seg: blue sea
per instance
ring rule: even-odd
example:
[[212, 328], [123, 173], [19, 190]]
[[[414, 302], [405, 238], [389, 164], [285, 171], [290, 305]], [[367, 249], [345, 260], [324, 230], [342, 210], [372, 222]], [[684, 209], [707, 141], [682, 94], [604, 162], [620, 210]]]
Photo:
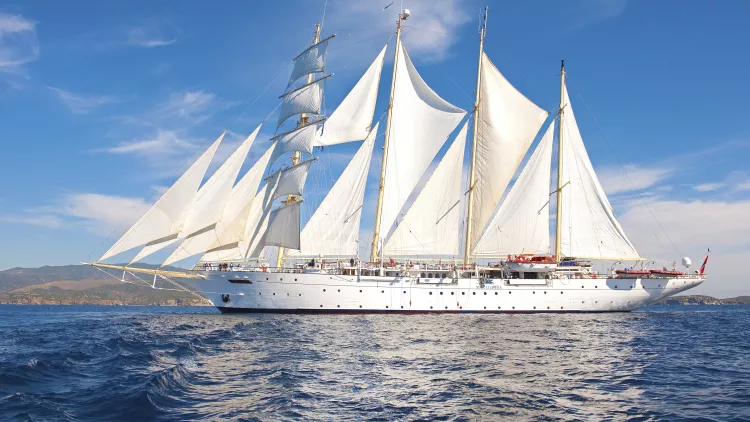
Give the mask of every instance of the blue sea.
[[1, 305], [0, 310], [0, 420], [58, 421], [63, 420], [384, 420], [750, 420], [750, 306], [655, 306], [631, 314], [507, 315], [221, 315], [211, 308]]

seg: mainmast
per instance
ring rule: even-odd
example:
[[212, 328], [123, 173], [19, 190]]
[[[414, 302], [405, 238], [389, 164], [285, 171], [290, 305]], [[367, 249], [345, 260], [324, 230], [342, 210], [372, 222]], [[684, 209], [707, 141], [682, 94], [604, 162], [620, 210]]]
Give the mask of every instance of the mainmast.
[[[279, 247], [276, 262], [276, 268], [281, 267], [284, 253], [284, 247]], [[319, 22], [316, 26], [314, 39], [312, 45], [316, 44], [320, 41], [321, 25]], [[304, 113], [300, 115], [300, 119], [297, 128], [299, 128], [309, 123], [309, 118], [311, 118]], [[288, 195], [285, 201], [281, 202], [285, 205], [289, 205], [297, 201], [298, 199], [296, 195]], [[294, 151], [292, 158], [293, 165], [298, 164], [302, 154], [298, 151]], [[307, 77], [307, 83], [310, 84], [313, 80], [313, 75], [311, 72]]]
[[394, 56], [394, 62], [388, 109], [384, 144], [383, 149], [382, 162], [377, 204], [370, 259], [370, 262], [377, 262], [380, 251], [379, 244], [384, 190], [389, 143], [391, 128], [392, 115], [397, 69], [398, 59], [401, 45], [400, 40], [402, 25], [402, 21], [407, 19], [409, 15], [408, 9], [399, 13], [399, 17], [397, 22], [396, 39], [396, 44]]
[[555, 259], [559, 264], [561, 257], [561, 232], [562, 200], [562, 180], [563, 150], [563, 116], [565, 104], [564, 105], [565, 91], [565, 82], [564, 59], [561, 64], [561, 72], [560, 101], [558, 115], [558, 153], [556, 200], [556, 236]]
[[464, 264], [468, 265], [471, 257], [472, 219], [474, 196], [475, 175], [476, 155], [476, 150], [478, 126], [478, 121], [480, 98], [481, 76], [484, 40], [486, 33], [486, 28], [488, 12], [488, 7], [485, 7], [485, 13], [483, 19], [483, 24], [480, 30], [480, 42], [477, 79], [475, 95], [474, 114], [472, 143], [471, 158], [471, 163], [469, 177], [469, 183], [467, 203], [466, 228], [465, 233], [465, 245]]

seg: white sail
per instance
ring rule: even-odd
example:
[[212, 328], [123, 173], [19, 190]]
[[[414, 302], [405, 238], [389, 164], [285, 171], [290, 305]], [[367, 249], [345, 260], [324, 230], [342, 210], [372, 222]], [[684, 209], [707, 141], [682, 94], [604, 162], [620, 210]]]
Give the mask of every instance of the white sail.
[[335, 36], [331, 36], [309, 47], [294, 59], [294, 66], [287, 86], [291, 86], [295, 81], [304, 76], [312, 73], [325, 72], [327, 50], [328, 46], [328, 41]]
[[234, 187], [219, 219], [211, 230], [198, 232], [187, 237], [177, 249], [166, 259], [162, 265], [167, 265], [207, 251], [216, 249], [227, 250], [227, 245], [233, 245], [235, 250], [239, 242], [244, 238], [246, 225], [250, 212], [251, 204], [260, 184], [264, 171], [275, 148], [273, 144]]
[[279, 127], [291, 116], [304, 113], [318, 115], [320, 112], [323, 94], [323, 82], [332, 75], [328, 75], [310, 83], [282, 95], [282, 103], [277, 127]]
[[357, 255], [358, 239], [367, 176], [378, 127], [377, 123], [371, 132], [305, 226], [300, 236], [301, 251], [288, 251], [287, 256], [333, 256], [340, 257]]
[[296, 151], [303, 152], [311, 154], [314, 146], [321, 135], [324, 119], [309, 123], [288, 132], [276, 136], [271, 139], [276, 141], [277, 145], [270, 160], [270, 164], [274, 162], [284, 153]]
[[390, 256], [419, 255], [457, 255], [459, 251], [459, 240], [461, 185], [464, 153], [468, 123], [465, 123], [454, 141], [390, 237], [386, 240], [383, 253]]
[[399, 51], [389, 141], [380, 231], [384, 235], [389, 232], [406, 201], [432, 160], [465, 114], [465, 111], [452, 105], [441, 98], [424, 82], [413, 65], [403, 45]]
[[566, 86], [564, 92], [564, 110], [562, 122], [563, 136], [561, 141], [563, 150], [562, 181], [561, 254], [565, 256], [595, 259], [638, 259], [639, 255], [615, 217], [614, 212], [596, 175], [586, 150], [571, 106]]
[[138, 261], [186, 237], [197, 235], [203, 232], [211, 231], [212, 227], [218, 220], [229, 198], [233, 185], [249, 151], [259, 131], [260, 125], [255, 130], [230, 156], [199, 189], [195, 200], [188, 213], [183, 226], [176, 237], [160, 242], [152, 242], [145, 246], [130, 263]]
[[278, 180], [274, 182], [275, 186], [271, 200], [276, 199], [282, 196], [291, 195], [301, 196], [308, 174], [310, 165], [317, 159], [311, 159], [299, 163], [290, 167], [281, 170], [275, 174], [267, 178], [267, 180], [274, 180], [278, 177]]
[[479, 109], [475, 116], [478, 120], [475, 155], [476, 159], [475, 169], [474, 204], [471, 217], [472, 223], [471, 244], [475, 245], [478, 238], [484, 228], [546, 118], [548, 113], [534, 104], [522, 94], [503, 76], [486, 55], [482, 55]]
[[365, 73], [324, 124], [322, 135], [316, 141], [315, 146], [325, 146], [365, 139], [370, 131], [377, 99], [378, 90], [387, 44], [383, 48]]
[[270, 214], [268, 225], [262, 243], [266, 246], [276, 246], [294, 250], [300, 249], [300, 209], [301, 201], [288, 205], [284, 206], [273, 211]]
[[544, 254], [550, 252], [549, 208], [551, 166], [554, 130], [554, 121], [553, 121], [504, 200], [500, 203], [474, 248], [472, 254], [476, 256], [489, 256], [498, 257], [502, 255], [527, 253]]
[[113, 246], [100, 257], [98, 262], [131, 249], [159, 239], [169, 238], [179, 232], [182, 227], [189, 210], [195, 200], [198, 188], [215, 153], [225, 134], [223, 132], [219, 137], [185, 172], [156, 202], [148, 211], [141, 216]]

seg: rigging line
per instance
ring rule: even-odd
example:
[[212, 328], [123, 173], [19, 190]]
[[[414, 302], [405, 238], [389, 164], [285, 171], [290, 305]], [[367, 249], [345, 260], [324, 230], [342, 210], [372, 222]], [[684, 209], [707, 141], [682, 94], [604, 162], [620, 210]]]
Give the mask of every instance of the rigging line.
[[252, 102], [226, 127], [231, 128], [247, 111], [251, 107], [262, 97], [279, 78], [283, 74], [284, 74], [287, 69], [294, 61], [289, 61], [286, 65]]
[[320, 30], [322, 31], [323, 26], [325, 19], [327, 7], [327, 4], [328, 0], [325, 0], [322, 17], [320, 25]]
[[[476, 99], [472, 97], [462, 89], [460, 85], [444, 70], [442, 66], [438, 66], [445, 75], [465, 96], [471, 100], [473, 109], [473, 104]], [[433, 59], [431, 55], [426, 52], [418, 43], [414, 43], [417, 47], [423, 54], [427, 56], [430, 61], [435, 65], [438, 65], [437, 61]]]
[[677, 246], [654, 213], [645, 200], [645, 196], [637, 189], [635, 189], [635, 184], [620, 160], [615, 150], [612, 146], [603, 128], [588, 107], [580, 92], [576, 90], [576, 94], [581, 100], [588, 115], [592, 118], [599, 129], [605, 142], [612, 152], [616, 160], [622, 171], [623, 171], [634, 190], [643, 201], [643, 204], [649, 212], [676, 251], [682, 256], [684, 255]]

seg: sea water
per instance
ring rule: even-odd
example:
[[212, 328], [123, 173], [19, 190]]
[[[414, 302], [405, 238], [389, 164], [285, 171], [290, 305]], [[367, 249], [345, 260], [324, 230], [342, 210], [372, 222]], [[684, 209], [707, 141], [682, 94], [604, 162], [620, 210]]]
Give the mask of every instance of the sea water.
[[0, 305], [0, 420], [250, 420], [650, 420], [750, 420], [750, 306], [653, 306], [635, 313], [530, 315], [222, 315], [211, 308], [67, 306], [26, 306]]

